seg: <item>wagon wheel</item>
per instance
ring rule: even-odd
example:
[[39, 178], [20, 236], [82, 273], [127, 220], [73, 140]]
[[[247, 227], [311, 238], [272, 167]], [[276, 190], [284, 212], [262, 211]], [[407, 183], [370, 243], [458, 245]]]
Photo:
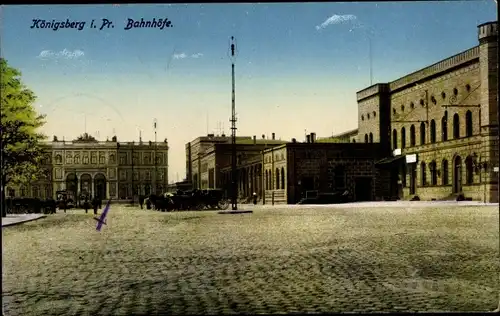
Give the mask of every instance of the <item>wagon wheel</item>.
[[218, 201], [218, 207], [222, 210], [224, 210], [228, 208], [230, 203], [229, 204], [229, 200], [225, 199]]

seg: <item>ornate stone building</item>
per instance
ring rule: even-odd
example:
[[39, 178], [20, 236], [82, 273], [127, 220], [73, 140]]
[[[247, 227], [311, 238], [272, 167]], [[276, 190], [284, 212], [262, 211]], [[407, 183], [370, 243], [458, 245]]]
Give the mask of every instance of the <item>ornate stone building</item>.
[[[53, 141], [43, 144], [45, 154], [41, 163], [44, 170], [46, 170], [45, 177], [35, 182], [17, 187], [9, 187], [7, 192], [11, 196], [26, 196], [43, 198], [54, 197], [56, 192], [65, 189], [77, 194], [86, 193], [99, 196], [103, 198], [126, 199], [132, 198], [133, 194], [148, 194], [154, 192], [163, 192], [168, 182], [168, 144], [166, 139], [162, 142], [118, 142], [115, 136], [111, 141], [98, 141], [86, 133], [74, 141], [58, 141], [55, 136]], [[154, 158], [156, 152], [156, 163]]]
[[498, 78], [497, 41], [498, 31], [497, 22], [490, 22], [478, 26], [479, 45], [391, 82], [376, 84], [357, 93], [359, 114], [357, 142], [370, 143], [380, 143], [386, 153], [390, 147], [394, 153], [379, 163], [380, 168], [391, 171], [391, 185], [392, 195], [406, 200], [416, 195], [425, 200], [454, 198], [458, 194], [487, 202], [498, 202], [497, 196], [498, 147], [497, 96]]

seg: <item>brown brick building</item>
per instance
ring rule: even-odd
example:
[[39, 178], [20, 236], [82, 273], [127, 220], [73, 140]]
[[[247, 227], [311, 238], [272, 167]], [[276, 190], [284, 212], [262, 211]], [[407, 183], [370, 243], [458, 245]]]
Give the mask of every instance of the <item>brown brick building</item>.
[[416, 195], [425, 200], [450, 198], [462, 192], [467, 197], [488, 202], [498, 202], [497, 195], [498, 139], [497, 104], [498, 81], [497, 72], [497, 41], [498, 31], [497, 22], [490, 22], [478, 26], [479, 45], [389, 83], [376, 84], [357, 93], [359, 114], [357, 142], [372, 143], [380, 142], [384, 148], [390, 147], [395, 153], [393, 158], [388, 157], [379, 163], [380, 169], [393, 170], [391, 180], [392, 193], [406, 200]]
[[[45, 173], [44, 177], [33, 182], [17, 186], [12, 185], [7, 188], [8, 196], [19, 197], [36, 197], [40, 198], [55, 197], [55, 192], [64, 189], [71, 191], [76, 195], [87, 193], [94, 195], [99, 195], [103, 198], [126, 199], [131, 198], [133, 194], [148, 194], [156, 191], [163, 192], [168, 182], [168, 145], [167, 141], [155, 143], [151, 142], [118, 142], [115, 136], [111, 141], [98, 141], [86, 133], [74, 141], [58, 141], [55, 136], [52, 142], [42, 144], [45, 154], [41, 163]], [[156, 165], [154, 160], [156, 152]]]
[[300, 143], [294, 142], [263, 151], [263, 187], [265, 191], [264, 204], [295, 204], [302, 198], [306, 196], [306, 192], [315, 191], [323, 193], [348, 190], [350, 201], [369, 201], [388, 195], [388, 188], [383, 180], [384, 171], [375, 168], [375, 162], [384, 156], [380, 148], [382, 144], [376, 143], [367, 144], [359, 143], [315, 143], [313, 138], [311, 143]]

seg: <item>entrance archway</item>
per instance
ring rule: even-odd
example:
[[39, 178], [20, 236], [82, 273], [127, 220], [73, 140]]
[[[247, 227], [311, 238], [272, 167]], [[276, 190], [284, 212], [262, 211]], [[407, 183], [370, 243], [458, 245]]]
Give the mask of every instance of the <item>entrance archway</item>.
[[462, 161], [461, 157], [457, 155], [454, 160], [453, 163], [453, 193], [460, 193], [462, 190]]
[[82, 174], [80, 178], [80, 188], [81, 194], [90, 195], [92, 195], [92, 185], [91, 187], [92, 179], [90, 175], [91, 174]]
[[94, 179], [94, 183], [95, 195], [99, 197], [101, 199], [105, 199], [107, 198], [106, 193], [106, 178], [103, 173], [99, 173], [95, 175]]
[[73, 193], [73, 196], [76, 196], [77, 192], [77, 186], [78, 180], [75, 173], [69, 173], [66, 178], [66, 190]]

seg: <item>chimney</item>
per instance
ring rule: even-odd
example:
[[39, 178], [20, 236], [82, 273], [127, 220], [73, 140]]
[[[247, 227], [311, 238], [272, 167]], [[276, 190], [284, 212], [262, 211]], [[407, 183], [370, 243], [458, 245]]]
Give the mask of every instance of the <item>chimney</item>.
[[316, 139], [316, 133], [311, 133], [311, 137], [310, 135], [311, 139], [311, 143], [315, 143]]
[[256, 135], [254, 135], [253, 138], [253, 143], [255, 146], [257, 142], [256, 141]]
[[273, 131], [272, 136], [272, 140], [275, 140], [275, 134]]
[[311, 142], [311, 136], [312, 135], [308, 134], [306, 136], [306, 142], [309, 143]]

